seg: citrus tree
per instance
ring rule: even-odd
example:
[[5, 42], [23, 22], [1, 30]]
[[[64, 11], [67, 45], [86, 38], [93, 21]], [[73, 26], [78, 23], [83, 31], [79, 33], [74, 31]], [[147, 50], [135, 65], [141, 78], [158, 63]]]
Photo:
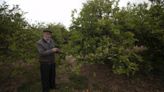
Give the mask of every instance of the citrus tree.
[[[77, 55], [81, 61], [89, 63], [111, 63], [114, 72], [120, 74], [124, 74], [129, 75], [133, 74], [137, 71], [139, 70], [138, 63], [142, 62], [142, 58], [133, 49], [135, 46], [136, 38], [135, 40], [133, 32], [123, 31], [121, 28], [124, 26], [118, 25], [120, 21], [119, 19], [121, 16], [120, 12], [122, 11], [118, 6], [118, 1], [116, 0], [89, 0], [84, 4], [82, 9], [78, 17], [77, 18], [73, 17], [73, 22], [71, 27], [70, 28], [73, 33], [75, 33], [75, 32], [80, 34], [80, 39], [78, 38], [74, 40], [78, 42], [79, 40], [78, 45], [74, 45], [75, 47], [78, 46], [79, 51], [79, 55]], [[123, 13], [126, 14], [126, 12]], [[120, 16], [119, 18], [117, 16]]]

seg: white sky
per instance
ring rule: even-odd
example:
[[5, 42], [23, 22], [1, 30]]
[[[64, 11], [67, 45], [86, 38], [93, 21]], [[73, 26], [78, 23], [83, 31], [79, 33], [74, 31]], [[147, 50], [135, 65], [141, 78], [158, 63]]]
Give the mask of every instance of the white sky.
[[[79, 12], [82, 7], [82, 3], [86, 2], [86, 0], [0, 0], [0, 3], [2, 3], [2, 1], [6, 1], [8, 5], [19, 5], [21, 9], [25, 12], [27, 12], [27, 14], [25, 14], [26, 19], [30, 22], [28, 23], [35, 23], [39, 22], [50, 23], [59, 23], [64, 24], [68, 28], [71, 23], [71, 14], [73, 9], [77, 9]], [[124, 6], [126, 5], [128, 1], [130, 1], [134, 3], [138, 3], [146, 1], [149, 1], [147, 0], [120, 0], [120, 6]]]

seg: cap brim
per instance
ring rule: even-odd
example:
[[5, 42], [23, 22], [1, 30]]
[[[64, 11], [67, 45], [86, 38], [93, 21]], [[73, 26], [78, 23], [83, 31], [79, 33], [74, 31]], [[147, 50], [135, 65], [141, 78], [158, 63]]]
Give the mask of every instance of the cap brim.
[[46, 32], [53, 33], [51, 31], [44, 31], [42, 32]]

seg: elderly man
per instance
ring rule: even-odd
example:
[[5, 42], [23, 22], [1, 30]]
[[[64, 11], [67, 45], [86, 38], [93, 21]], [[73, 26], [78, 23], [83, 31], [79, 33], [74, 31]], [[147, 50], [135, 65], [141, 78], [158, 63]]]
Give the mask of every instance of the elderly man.
[[43, 37], [38, 41], [37, 42], [37, 48], [39, 53], [40, 69], [41, 76], [42, 88], [43, 92], [49, 92], [50, 89], [52, 89], [56, 88], [55, 79], [56, 74], [55, 69], [55, 55], [53, 54], [60, 52], [60, 49], [56, 48], [55, 47], [54, 41], [52, 40], [51, 35], [52, 37], [52, 32], [50, 30], [46, 29], [43, 32]]

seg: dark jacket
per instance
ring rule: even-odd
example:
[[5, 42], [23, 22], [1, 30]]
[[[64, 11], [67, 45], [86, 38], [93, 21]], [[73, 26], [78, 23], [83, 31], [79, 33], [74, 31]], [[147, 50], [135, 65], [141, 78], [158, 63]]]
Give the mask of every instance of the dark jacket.
[[49, 43], [45, 40], [43, 38], [38, 41], [37, 42], [37, 47], [39, 54], [39, 61], [45, 63], [43, 62], [48, 63], [53, 63], [55, 60], [55, 55], [53, 54], [55, 54], [51, 49], [55, 47], [54, 41], [51, 39], [50, 43]]

